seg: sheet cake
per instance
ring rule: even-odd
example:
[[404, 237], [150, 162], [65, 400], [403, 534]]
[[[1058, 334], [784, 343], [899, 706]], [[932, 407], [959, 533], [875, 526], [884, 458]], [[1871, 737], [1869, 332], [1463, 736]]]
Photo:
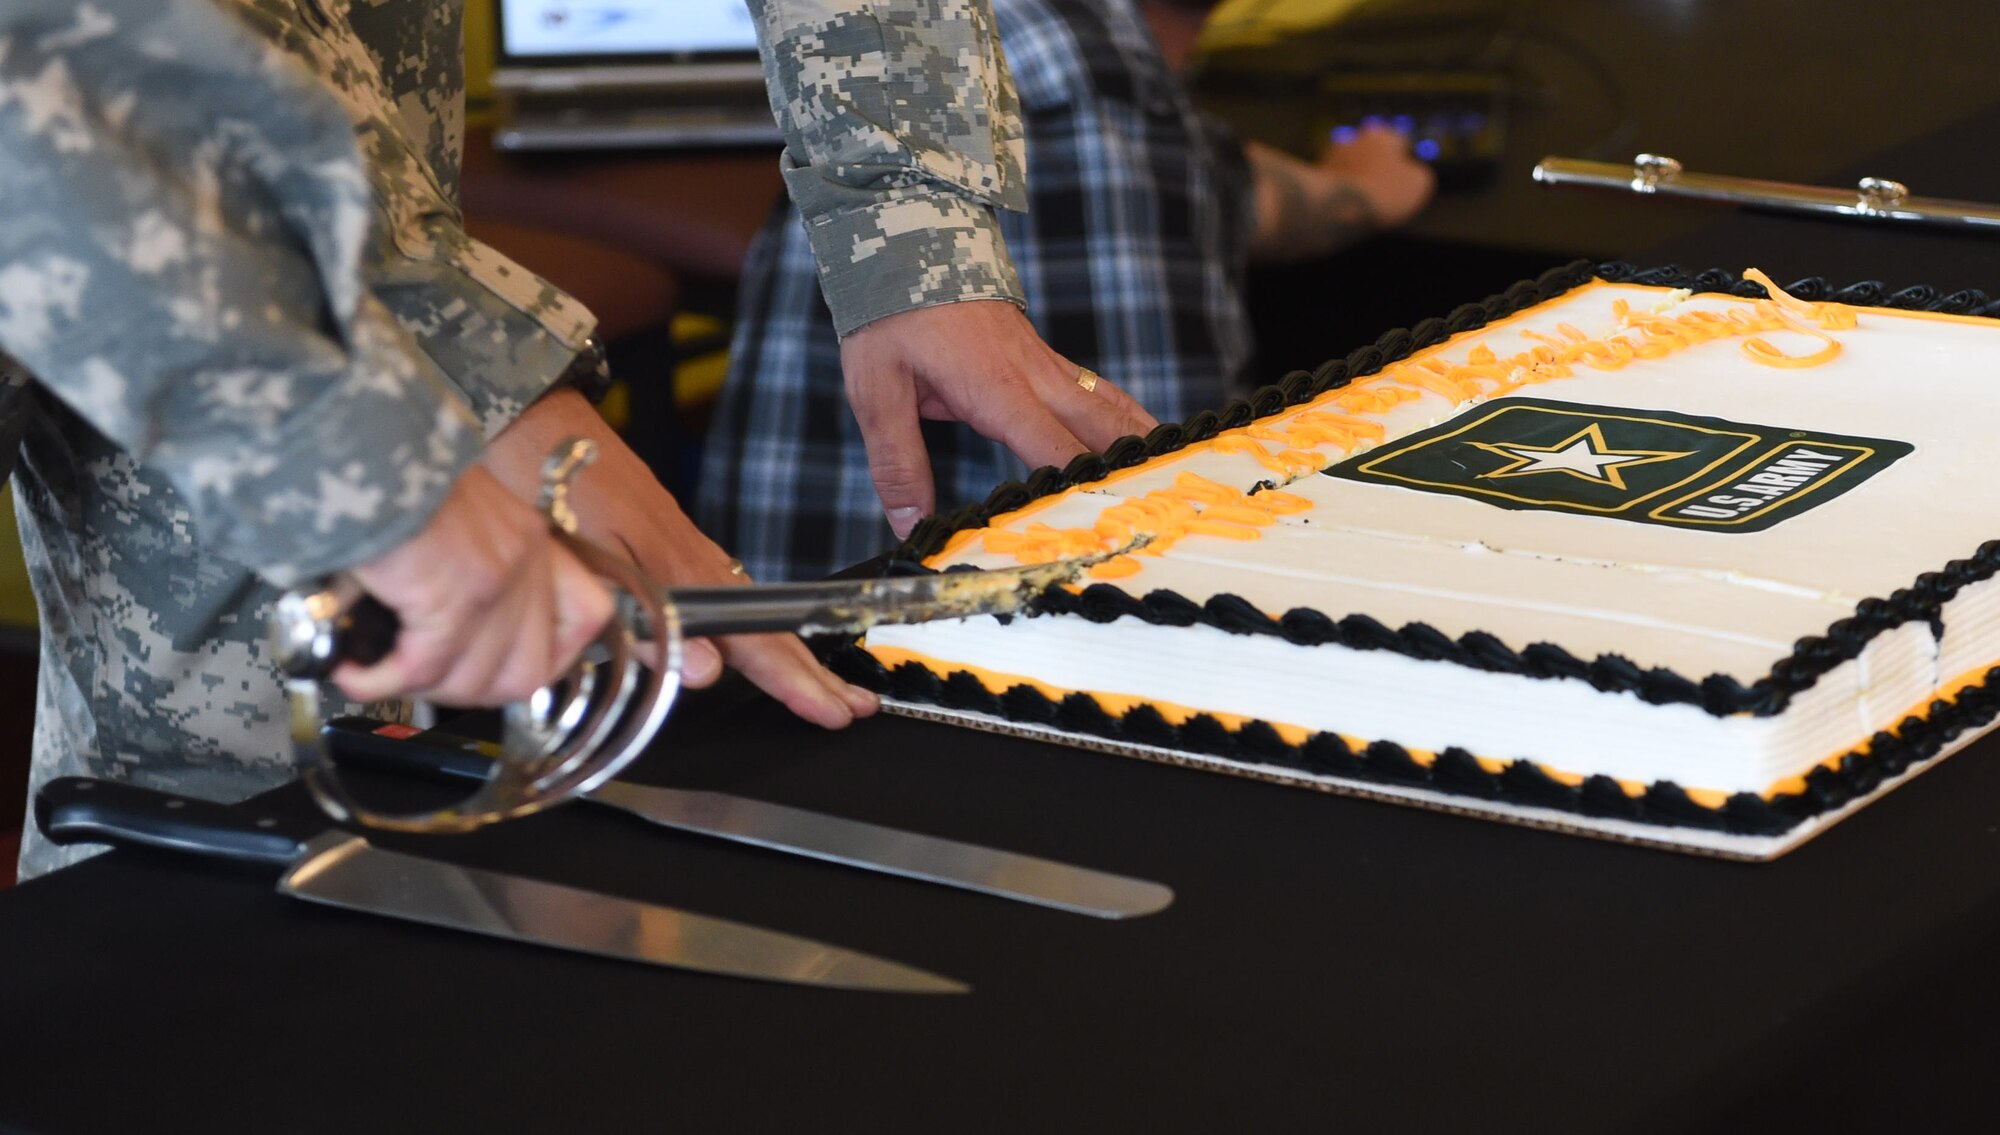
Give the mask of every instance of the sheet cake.
[[834, 656], [839, 669], [895, 699], [977, 722], [1187, 763], [1738, 854], [1768, 855], [1993, 722], [2000, 650], [2000, 499], [1984, 488], [2000, 393], [2000, 329], [1979, 295], [1800, 282], [1784, 292], [1726, 274], [1572, 265], [1262, 390], [1253, 398], [997, 491], [984, 505], [925, 523], [905, 551], [936, 570], [1005, 566], [1123, 550], [1081, 584], [1049, 592], [1035, 616], [879, 628]]

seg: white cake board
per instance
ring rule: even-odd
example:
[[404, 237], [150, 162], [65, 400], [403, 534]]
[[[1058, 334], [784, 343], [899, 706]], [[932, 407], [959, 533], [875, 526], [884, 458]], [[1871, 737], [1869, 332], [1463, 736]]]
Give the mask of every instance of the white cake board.
[[1744, 835], [1686, 827], [1638, 823], [1437, 791], [1432, 789], [1305, 772], [1105, 738], [968, 711], [884, 697], [883, 706], [895, 714], [1151, 761], [1211, 771], [1341, 795], [1354, 796], [1634, 845], [1732, 860], [1762, 862], [1780, 857], [1979, 738], [2000, 722], [1969, 732], [1948, 743], [1936, 756], [1921, 762], [1839, 809], [1817, 815], [1780, 835]]

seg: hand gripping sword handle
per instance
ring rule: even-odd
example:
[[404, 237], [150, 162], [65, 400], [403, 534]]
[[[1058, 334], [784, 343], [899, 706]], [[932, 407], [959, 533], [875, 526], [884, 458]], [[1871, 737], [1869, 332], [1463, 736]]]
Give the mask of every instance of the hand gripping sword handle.
[[281, 597], [273, 617], [280, 667], [288, 679], [326, 680], [342, 662], [351, 662], [364, 667], [375, 665], [392, 652], [401, 627], [397, 613], [363, 591], [353, 577], [342, 574], [330, 580], [322, 587], [308, 592], [288, 592]]
[[[436, 812], [404, 815], [378, 813], [362, 806], [348, 793], [322, 740], [321, 684], [343, 660], [369, 666], [392, 652], [400, 623], [394, 612], [365, 593], [351, 576], [338, 576], [316, 589], [283, 595], [273, 616], [275, 650], [291, 703], [291, 734], [302, 776], [318, 803], [335, 819], [401, 832], [458, 832], [537, 811], [580, 794], [611, 778], [641, 752], [657, 731], [677, 693], [682, 662], [682, 634], [677, 610], [636, 566], [577, 537], [567, 498], [568, 480], [595, 452], [589, 441], [565, 442], [545, 466], [542, 502], [556, 540], [614, 589], [618, 614], [569, 672], [523, 701], [506, 707], [502, 758], [494, 763], [492, 774], [466, 801]], [[648, 666], [639, 656], [642, 641], [657, 653]]]

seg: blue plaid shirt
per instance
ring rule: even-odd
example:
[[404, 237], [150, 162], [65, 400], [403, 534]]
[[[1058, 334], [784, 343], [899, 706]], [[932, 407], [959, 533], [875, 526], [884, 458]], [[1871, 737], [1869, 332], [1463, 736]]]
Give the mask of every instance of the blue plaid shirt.
[[[1026, 293], [1032, 322], [1053, 349], [1117, 382], [1162, 421], [1177, 420], [1238, 395], [1252, 346], [1243, 285], [1254, 209], [1248, 168], [1239, 143], [1196, 110], [1162, 59], [1135, 0], [993, 0], [993, 9], [1025, 118], [1030, 210], [1000, 215], [1004, 237]], [[783, 204], [762, 231], [746, 263], [729, 373], [706, 454], [699, 500], [700, 524], [762, 581], [817, 578], [881, 553], [895, 544], [872, 486], [862, 436], [845, 402], [838, 342], [797, 212]], [[980, 500], [997, 484], [1027, 471], [1005, 448], [956, 423], [924, 423], [942, 511]]]

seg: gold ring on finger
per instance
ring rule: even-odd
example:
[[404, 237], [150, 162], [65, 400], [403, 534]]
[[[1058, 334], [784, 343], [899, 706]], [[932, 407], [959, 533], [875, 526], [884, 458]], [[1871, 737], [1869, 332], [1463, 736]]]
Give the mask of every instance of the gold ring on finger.
[[1093, 392], [1100, 381], [1102, 377], [1094, 371], [1086, 367], [1079, 366], [1075, 384], [1087, 393]]

